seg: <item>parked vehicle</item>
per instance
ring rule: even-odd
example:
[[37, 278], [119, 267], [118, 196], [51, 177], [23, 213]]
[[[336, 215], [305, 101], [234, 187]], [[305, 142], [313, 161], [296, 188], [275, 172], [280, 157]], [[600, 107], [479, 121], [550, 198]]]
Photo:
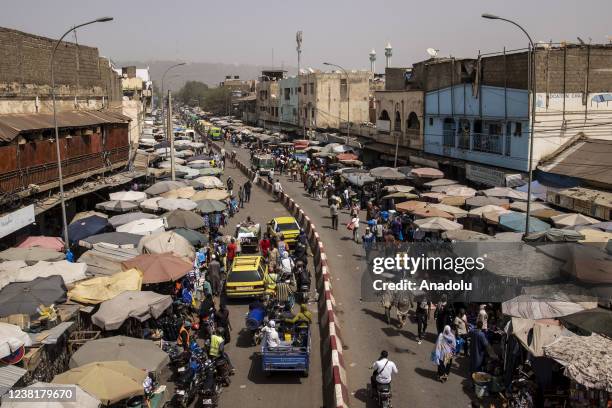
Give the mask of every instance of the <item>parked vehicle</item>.
[[222, 140], [223, 137], [222, 134], [221, 128], [217, 127], [211, 127], [209, 131], [209, 135], [211, 140], [216, 141]]
[[241, 253], [258, 253], [259, 247], [259, 241], [261, 238], [261, 231], [260, 224], [251, 224], [241, 223], [236, 226], [236, 238], [240, 243]]
[[254, 172], [258, 171], [261, 176], [269, 174], [269, 172], [275, 168], [275, 160], [273, 156], [268, 154], [257, 154], [252, 157], [251, 162], [251, 167]]

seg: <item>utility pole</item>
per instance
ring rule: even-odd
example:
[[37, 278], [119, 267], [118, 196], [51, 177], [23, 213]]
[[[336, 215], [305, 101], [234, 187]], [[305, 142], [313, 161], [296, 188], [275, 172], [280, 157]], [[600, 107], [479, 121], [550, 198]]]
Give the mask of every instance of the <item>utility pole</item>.
[[396, 140], [395, 147], [394, 166], [396, 169], [397, 167], [398, 152], [399, 142], [399, 137], [398, 132], [395, 132], [396, 136], [395, 135]]
[[168, 102], [168, 106], [167, 113], [168, 111], [167, 122], [167, 128], [169, 133], [168, 135], [170, 142], [170, 149], [171, 171], [171, 180], [174, 181], [176, 180], [175, 163], [174, 139], [174, 135], [172, 123], [172, 103], [171, 90], [168, 90], [168, 96], [167, 98]]
[[[302, 41], [302, 30], [296, 32], [296, 39], [297, 47], [296, 45], [297, 57], [297, 61], [298, 71], [297, 75], [298, 89], [300, 88], [301, 53], [302, 51], [301, 47]], [[298, 91], [297, 96], [297, 123], [298, 129], [300, 124], [301, 109], [300, 104], [300, 94]], [[306, 138], [305, 127], [304, 128], [304, 132], [303, 137]]]

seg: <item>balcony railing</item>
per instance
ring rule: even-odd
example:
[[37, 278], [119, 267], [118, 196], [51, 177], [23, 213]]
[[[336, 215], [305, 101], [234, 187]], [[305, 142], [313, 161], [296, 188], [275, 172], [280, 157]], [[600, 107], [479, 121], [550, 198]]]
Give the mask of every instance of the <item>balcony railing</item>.
[[488, 134], [476, 133], [472, 135], [473, 139], [473, 150], [478, 151], [497, 154], [503, 154], [503, 135], [494, 135]]

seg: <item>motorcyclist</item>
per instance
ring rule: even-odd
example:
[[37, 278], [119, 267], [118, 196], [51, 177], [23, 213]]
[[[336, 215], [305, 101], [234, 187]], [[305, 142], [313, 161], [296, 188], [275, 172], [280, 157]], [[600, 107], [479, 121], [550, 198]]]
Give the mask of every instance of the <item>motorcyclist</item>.
[[296, 245], [295, 244], [294, 252], [293, 254], [296, 261], [296, 266], [298, 262], [302, 262], [302, 264], [306, 265], [307, 263], [307, 247], [302, 243], [298, 241]]
[[371, 383], [372, 391], [373, 395], [377, 395], [378, 385], [391, 384], [393, 374], [397, 374], [398, 370], [394, 362], [388, 359], [388, 351], [382, 350], [379, 359], [375, 361], [371, 367], [374, 371], [371, 377]]
[[285, 319], [285, 322], [293, 324], [299, 328], [307, 328], [313, 320], [312, 313], [308, 310], [308, 306], [305, 304], [300, 304], [300, 311], [292, 318]]

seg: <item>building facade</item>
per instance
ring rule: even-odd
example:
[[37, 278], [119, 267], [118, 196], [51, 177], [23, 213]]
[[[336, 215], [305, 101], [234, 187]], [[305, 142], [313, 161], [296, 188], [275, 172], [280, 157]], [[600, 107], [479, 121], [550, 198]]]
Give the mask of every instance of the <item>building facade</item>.
[[280, 124], [280, 110], [281, 106], [280, 101], [280, 81], [286, 77], [286, 71], [282, 70], [264, 70], [256, 86], [256, 108], [258, 116], [258, 124], [264, 128]]
[[281, 97], [281, 123], [290, 125], [298, 126], [298, 110], [299, 78], [296, 76], [283, 79], [280, 81]]

